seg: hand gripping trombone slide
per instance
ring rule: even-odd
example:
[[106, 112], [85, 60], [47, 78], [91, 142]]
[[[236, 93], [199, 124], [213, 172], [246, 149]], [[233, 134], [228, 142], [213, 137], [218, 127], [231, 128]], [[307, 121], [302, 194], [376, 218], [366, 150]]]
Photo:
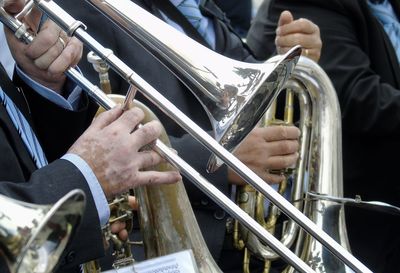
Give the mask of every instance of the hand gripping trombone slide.
[[[164, 112], [236, 172], [244, 179], [270, 200], [274, 204], [326, 247], [336, 256], [356, 272], [372, 272], [318, 227], [309, 219], [294, 207], [253, 172], [190, 119], [156, 90], [141, 78], [123, 62], [101, 45], [85, 31], [85, 27], [81, 22], [77, 21], [52, 1], [46, 0], [34, 0], [35, 5], [65, 30], [68, 35], [76, 37], [103, 59], [123, 78], [133, 85]], [[204, 178], [187, 163], [157, 139], [153, 149], [177, 168], [191, 181], [231, 215], [239, 221], [273, 249], [279, 255], [300, 272], [314, 272], [311, 268], [264, 229], [253, 219], [239, 208], [239, 207]], [[71, 68], [65, 73], [83, 89], [105, 109], [110, 109], [116, 105], [96, 86], [91, 83], [75, 69]], [[301, 51], [300, 47], [296, 47], [285, 55], [280, 57], [275, 61], [281, 68], [283, 72], [277, 74], [282, 83], [276, 85], [275, 89], [280, 89], [293, 69]], [[5, 12], [3, 8], [4, 1], [0, 1], [0, 20], [15, 33], [18, 38], [26, 43], [30, 43], [34, 39], [31, 35], [19, 21]], [[142, 10], [128, 0], [126, 2], [119, 0], [120, 5], [131, 5], [129, 8], [130, 12], [146, 16]], [[176, 32], [171, 27], [168, 32]], [[147, 20], [159, 20], [148, 17]], [[164, 24], [160, 20], [157, 24]], [[115, 6], [119, 5], [114, 1]], [[264, 76], [263, 81], [267, 81]], [[258, 87], [263, 86], [263, 82]]]

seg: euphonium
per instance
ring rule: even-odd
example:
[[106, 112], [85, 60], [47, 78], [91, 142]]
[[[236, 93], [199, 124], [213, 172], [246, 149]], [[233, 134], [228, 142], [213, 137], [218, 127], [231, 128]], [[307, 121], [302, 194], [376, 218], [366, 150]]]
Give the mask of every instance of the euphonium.
[[[344, 247], [349, 249], [345, 224], [343, 205], [319, 198], [320, 195], [343, 197], [342, 172], [341, 133], [341, 115], [337, 97], [333, 86], [326, 74], [316, 63], [307, 58], [301, 57], [291, 77], [284, 87], [288, 90], [286, 100], [285, 121], [291, 123], [286, 114], [292, 112], [293, 92], [298, 97], [300, 109], [300, 118], [299, 127], [301, 131], [299, 158], [294, 174], [291, 197], [292, 202], [306, 215]], [[317, 272], [345, 272], [349, 269], [342, 263], [336, 259], [317, 242], [304, 235], [293, 221], [289, 219], [284, 224], [281, 231], [281, 242], [290, 248], [296, 244], [295, 248], [298, 255]], [[264, 202], [259, 200], [260, 196], [254, 189], [247, 190], [243, 188], [238, 192], [238, 202], [240, 207], [259, 220], [270, 231], [274, 233], [275, 225], [268, 225], [275, 222], [280, 212], [275, 206], [270, 206], [268, 220], [264, 221]], [[267, 246], [260, 241], [244, 227], [240, 226], [238, 232], [236, 245], [247, 248], [251, 254], [266, 262], [265, 272], [269, 271], [271, 261], [278, 259], [278, 255]], [[270, 115], [266, 120], [270, 121], [274, 119]], [[292, 271], [293, 267], [285, 270]], [[245, 269], [249, 264], [244, 264]]]
[[11, 273], [23, 273], [27, 272], [38, 273], [48, 273], [52, 272], [68, 241], [75, 228], [79, 223], [83, 214], [85, 204], [85, 196], [82, 190], [73, 190], [66, 195], [53, 205], [40, 205], [32, 204], [16, 200], [0, 195], [0, 255], [5, 257]]
[[[177, 183], [169, 185], [142, 186], [135, 189], [134, 194], [138, 201], [139, 207], [140, 226], [143, 238], [143, 242], [145, 249], [146, 258], [152, 258], [169, 254], [188, 249], [192, 249], [196, 262], [198, 268], [200, 273], [216, 273], [221, 272], [210, 254], [203, 238], [190, 204], [182, 180]], [[95, 53], [91, 52], [88, 55], [88, 60], [99, 74], [100, 85], [106, 94], [117, 103], [124, 104], [126, 99], [123, 95], [110, 94], [111, 88], [110, 81], [108, 75], [108, 66]], [[127, 203], [127, 197], [130, 193], [126, 193], [116, 197], [111, 203], [118, 206], [119, 218], [111, 209], [111, 218], [129, 222], [131, 225], [132, 213]], [[124, 252], [120, 252], [114, 249], [117, 253], [115, 256], [114, 267], [124, 266], [134, 262], [129, 243], [121, 241], [115, 236], [113, 242], [123, 246]], [[145, 112], [144, 123], [154, 120], [158, 120], [152, 111], [143, 104], [135, 100], [131, 106], [135, 106], [140, 108]], [[85, 272], [89, 273], [100, 272], [100, 266], [95, 262], [91, 262], [86, 265]], [[163, 163], [158, 165], [155, 169], [159, 171], [167, 171], [174, 167], [167, 163]], [[164, 129], [159, 139], [170, 147], [169, 139]], [[106, 229], [106, 233], [110, 239], [110, 231]]]

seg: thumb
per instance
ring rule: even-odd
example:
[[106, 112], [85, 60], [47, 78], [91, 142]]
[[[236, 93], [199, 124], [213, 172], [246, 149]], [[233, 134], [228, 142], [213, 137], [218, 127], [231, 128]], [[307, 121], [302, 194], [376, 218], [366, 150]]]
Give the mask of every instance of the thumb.
[[37, 34], [40, 30], [40, 22], [41, 24], [42, 13], [38, 8], [34, 7], [32, 9], [27, 12], [28, 13], [21, 15], [24, 17], [19, 19], [23, 20], [23, 21], [33, 32]]
[[24, 0], [2, 0], [4, 1], [0, 1], [0, 2], [3, 6], [5, 11], [11, 14], [15, 14], [20, 12], [23, 9], [25, 2]]
[[278, 23], [278, 27], [283, 26], [283, 25], [291, 23], [293, 21], [293, 17], [291, 13], [290, 12], [286, 10], [287, 11], [283, 11], [280, 16]]

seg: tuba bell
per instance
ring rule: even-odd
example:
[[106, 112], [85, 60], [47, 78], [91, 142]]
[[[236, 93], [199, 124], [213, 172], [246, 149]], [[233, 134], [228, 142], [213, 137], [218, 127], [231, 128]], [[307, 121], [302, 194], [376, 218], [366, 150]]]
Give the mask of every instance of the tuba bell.
[[6, 260], [11, 273], [22, 273], [26, 272], [39, 273], [48, 273], [52, 272], [58, 261], [71, 235], [80, 221], [85, 207], [85, 196], [83, 190], [73, 190], [66, 195], [53, 205], [40, 205], [32, 204], [16, 200], [0, 195], [0, 256], [4, 256]]

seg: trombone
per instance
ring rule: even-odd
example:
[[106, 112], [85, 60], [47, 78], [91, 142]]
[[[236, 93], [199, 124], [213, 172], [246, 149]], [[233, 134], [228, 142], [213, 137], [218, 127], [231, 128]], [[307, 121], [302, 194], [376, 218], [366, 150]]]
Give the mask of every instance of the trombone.
[[[250, 64], [234, 61], [216, 54], [196, 43], [128, 0], [107, 0], [91, 2], [141, 43], [149, 51], [167, 62], [167, 66], [180, 76], [192, 79], [187, 83], [189, 87], [202, 89], [199, 95], [203, 99], [208, 90], [216, 86], [221, 93], [211, 92], [203, 104], [207, 107], [210, 102], [225, 111], [209, 111], [217, 141], [205, 132], [118, 58], [107, 50], [85, 31], [84, 25], [72, 17], [51, 0], [34, 0], [35, 5], [65, 30], [69, 36], [75, 36], [105, 61], [113, 69], [195, 138], [217, 156], [210, 160], [209, 169], [214, 170], [224, 162], [286, 214], [330, 250], [334, 254], [356, 272], [372, 272], [353, 256], [274, 190], [246, 166], [229, 152], [251, 131], [292, 72], [301, 52], [301, 47], [296, 47], [283, 56], [275, 57], [263, 64]], [[314, 272], [304, 262], [259, 225], [256, 221], [237, 207], [235, 203], [219, 191], [188, 164], [158, 140], [154, 146], [155, 150], [232, 216], [237, 219], [290, 264], [300, 272]], [[73, 80], [103, 107], [108, 110], [116, 105], [97, 87], [92, 84], [74, 69], [70, 68], [66, 73]], [[13, 30], [22, 41], [29, 42], [34, 38], [22, 28], [22, 24], [1, 9], [1, 21]], [[228, 66], [217, 66], [215, 72], [207, 65], [199, 65], [200, 61], [204, 61], [205, 53], [216, 64], [222, 62]], [[165, 33], [169, 34], [171, 43], [182, 46], [178, 49], [158, 38], [166, 38]], [[227, 79], [233, 75], [232, 83]], [[189, 60], [197, 55], [197, 60]], [[227, 67], [231, 67], [234, 72], [230, 71]], [[242, 84], [245, 79], [246, 84]]]

